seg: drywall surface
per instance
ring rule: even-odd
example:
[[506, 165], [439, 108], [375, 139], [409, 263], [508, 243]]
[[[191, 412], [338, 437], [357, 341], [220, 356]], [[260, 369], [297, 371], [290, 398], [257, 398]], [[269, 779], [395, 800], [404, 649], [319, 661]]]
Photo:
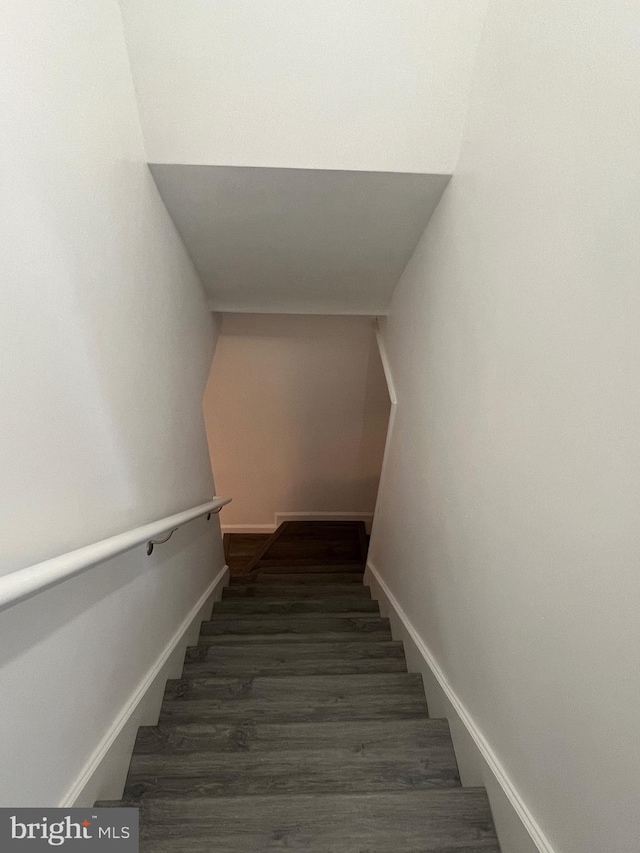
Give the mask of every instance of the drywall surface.
[[640, 286], [640, 159], [639, 64], [640, 3], [635, 0], [573, 4], [501, 0], [491, 4], [481, 43], [460, 163], [396, 292], [384, 332], [399, 401], [372, 538], [371, 559], [416, 629], [549, 841], [555, 853], [627, 853], [638, 846], [639, 683], [640, 517]]
[[389, 413], [389, 399], [370, 319], [361, 317], [225, 314], [204, 400], [208, 439], [218, 489], [233, 497], [233, 503], [221, 511], [222, 526], [273, 526], [276, 513], [310, 512], [314, 513], [341, 512], [367, 514], [374, 510]]
[[[0, 769], [0, 803], [2, 807], [71, 805], [74, 793], [83, 793], [81, 783], [101, 744], [155, 666], [166, 646], [215, 576], [212, 566], [223, 567], [218, 520], [202, 518], [179, 529], [165, 546], [157, 546], [150, 558], [142, 546], [1, 613], [0, 617], [0, 727], [3, 732]], [[99, 788], [93, 794], [114, 796], [115, 792]]]
[[[27, 0], [2, 4], [0, 72], [2, 191], [0, 195], [1, 258], [0, 297], [0, 519], [2, 547], [0, 575], [203, 502], [214, 493], [200, 405], [214, 344], [212, 323], [199, 282], [147, 169], [117, 1]], [[223, 559], [217, 522], [190, 523], [148, 559], [142, 547], [0, 614], [0, 728], [3, 733], [0, 766], [0, 805], [57, 805], [172, 635], [205, 590]]]
[[0, 84], [3, 120], [0, 212], [2, 265], [0, 327], [0, 445], [2, 549], [0, 575], [203, 502], [213, 493], [200, 407], [214, 345], [211, 318], [200, 283], [147, 169], [116, 1], [59, 4], [54, 8], [43, 0], [7, 4], [3, 17]]
[[420, 174], [151, 164], [151, 170], [163, 198], [207, 290], [213, 311], [336, 314], [381, 314], [387, 310], [395, 286], [444, 190], [450, 176]]
[[412, 625], [406, 621], [405, 614], [398, 611], [396, 602], [390, 597], [380, 581], [374, 566], [368, 560], [364, 583], [371, 587], [372, 597], [378, 601], [381, 614], [389, 619], [393, 638], [398, 641], [403, 642], [408, 671], [421, 673], [430, 717], [448, 719], [462, 785], [466, 787], [485, 787], [488, 796], [495, 828], [500, 841], [501, 853], [536, 853], [540, 850], [506, 789], [501, 783], [503, 779], [494, 771], [495, 763], [490, 764], [479, 747], [476, 731], [470, 731], [461, 713], [460, 707], [452, 701], [436, 674], [423, 644], [418, 642]]
[[398, 4], [379, 0], [261, 0], [121, 0], [127, 37], [150, 163], [168, 163], [449, 173], [458, 154], [471, 70], [487, 0], [403, 0]]

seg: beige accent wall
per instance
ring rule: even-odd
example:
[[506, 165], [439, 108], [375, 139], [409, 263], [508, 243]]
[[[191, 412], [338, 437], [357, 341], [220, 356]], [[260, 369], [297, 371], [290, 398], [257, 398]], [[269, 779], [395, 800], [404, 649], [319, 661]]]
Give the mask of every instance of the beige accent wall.
[[255, 526], [267, 529], [274, 526], [276, 513], [373, 513], [389, 414], [389, 399], [371, 318], [356, 317], [246, 314], [225, 314], [204, 400], [204, 411], [210, 450], [218, 493], [231, 496], [234, 502], [222, 511], [222, 526]]

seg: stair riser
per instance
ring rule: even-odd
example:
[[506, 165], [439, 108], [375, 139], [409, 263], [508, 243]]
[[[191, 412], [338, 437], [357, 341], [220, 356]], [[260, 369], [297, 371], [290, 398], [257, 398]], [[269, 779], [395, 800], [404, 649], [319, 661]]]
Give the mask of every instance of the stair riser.
[[364, 596], [329, 596], [324, 598], [298, 600], [238, 599], [225, 599], [216, 604], [215, 610], [216, 614], [232, 614], [236, 615], [249, 614], [283, 615], [311, 613], [329, 614], [334, 613], [372, 613], [379, 616], [378, 603]]

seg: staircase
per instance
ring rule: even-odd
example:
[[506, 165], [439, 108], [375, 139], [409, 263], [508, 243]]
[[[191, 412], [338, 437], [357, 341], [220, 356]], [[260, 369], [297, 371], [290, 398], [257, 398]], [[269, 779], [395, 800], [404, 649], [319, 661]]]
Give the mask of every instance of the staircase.
[[304, 853], [486, 853], [499, 850], [484, 789], [461, 788], [447, 722], [429, 718], [420, 675], [407, 672], [402, 644], [392, 640], [388, 620], [381, 618], [359, 571], [335, 571], [322, 570], [276, 573], [273, 569], [231, 579], [209, 622], [203, 622], [199, 645], [188, 650], [182, 679], [168, 682], [158, 726], [140, 728], [122, 802], [103, 802], [98, 805], [140, 807], [141, 850], [156, 853]]

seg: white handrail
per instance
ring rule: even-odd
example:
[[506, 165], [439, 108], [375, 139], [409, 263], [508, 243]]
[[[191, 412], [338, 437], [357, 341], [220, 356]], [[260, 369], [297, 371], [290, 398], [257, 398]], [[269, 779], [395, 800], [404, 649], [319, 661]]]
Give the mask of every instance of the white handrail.
[[62, 582], [98, 564], [128, 551], [161, 535], [201, 516], [219, 512], [221, 508], [231, 502], [230, 498], [214, 497], [211, 501], [176, 514], [139, 527], [31, 566], [0, 577], [0, 611], [14, 604]]

